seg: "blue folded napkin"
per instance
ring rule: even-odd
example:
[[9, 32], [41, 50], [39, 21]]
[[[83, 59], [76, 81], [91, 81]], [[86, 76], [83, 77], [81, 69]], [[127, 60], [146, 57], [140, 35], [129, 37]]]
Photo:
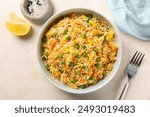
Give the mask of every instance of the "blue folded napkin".
[[150, 40], [150, 0], [108, 0], [108, 4], [112, 13], [114, 20], [118, 27], [121, 31], [129, 34], [143, 40]]

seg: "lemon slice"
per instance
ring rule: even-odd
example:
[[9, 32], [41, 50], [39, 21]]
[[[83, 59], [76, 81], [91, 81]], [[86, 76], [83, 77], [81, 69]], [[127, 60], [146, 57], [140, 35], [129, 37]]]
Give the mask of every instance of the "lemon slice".
[[11, 21], [12, 20], [19, 22], [26, 22], [24, 20], [19, 17], [13, 12], [10, 14]]
[[11, 13], [10, 16], [10, 20], [6, 21], [6, 28], [13, 34], [18, 36], [22, 36], [27, 34], [30, 30], [31, 27], [30, 24], [29, 24], [25, 21], [18, 17], [15, 13]]
[[27, 23], [21, 22], [17, 22], [12, 20], [11, 22], [11, 20], [6, 22], [6, 26], [9, 31], [15, 35], [22, 36], [27, 34], [30, 30], [30, 25]]

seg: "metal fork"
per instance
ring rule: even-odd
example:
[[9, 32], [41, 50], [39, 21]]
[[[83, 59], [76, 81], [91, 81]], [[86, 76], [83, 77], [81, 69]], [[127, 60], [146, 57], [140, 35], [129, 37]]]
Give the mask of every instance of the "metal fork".
[[137, 72], [138, 71], [138, 67], [139, 67], [145, 55], [146, 54], [144, 54], [140, 52], [136, 51], [136, 52], [129, 63], [127, 67], [127, 73], [128, 79], [120, 95], [119, 100], [122, 100], [123, 99], [128, 88], [130, 82], [133, 77]]

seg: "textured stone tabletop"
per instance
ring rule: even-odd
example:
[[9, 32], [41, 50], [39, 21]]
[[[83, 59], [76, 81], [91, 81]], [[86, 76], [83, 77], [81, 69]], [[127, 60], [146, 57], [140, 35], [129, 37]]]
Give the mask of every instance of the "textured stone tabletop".
[[[1, 0], [0, 3], [0, 62], [0, 99], [114, 99], [118, 96], [118, 92], [122, 87], [124, 82], [125, 76], [125, 68], [128, 62], [134, 53], [138, 50], [146, 54], [145, 58], [136, 76], [132, 81], [130, 86], [127, 92], [125, 99], [150, 99], [150, 42], [146, 41], [142, 41], [123, 33], [119, 32], [122, 43], [123, 49], [123, 57], [121, 66], [117, 74], [114, 79], [101, 89], [95, 92], [89, 94], [81, 95], [76, 95], [67, 93], [60, 90], [47, 81], [44, 77], [44, 75], [40, 69], [36, 56], [36, 47], [37, 37], [42, 25], [38, 25], [31, 23], [32, 27], [32, 31], [29, 35], [22, 37], [18, 37], [14, 36], [6, 30], [5, 26], [5, 22], [9, 17], [10, 12], [15, 12], [19, 16], [23, 18], [20, 9], [20, 0]], [[52, 0], [54, 10], [53, 12], [55, 13], [62, 10], [66, 8], [76, 7], [80, 7], [87, 8], [97, 11], [105, 15], [109, 20], [113, 21], [112, 17], [107, 4], [106, 0]]]

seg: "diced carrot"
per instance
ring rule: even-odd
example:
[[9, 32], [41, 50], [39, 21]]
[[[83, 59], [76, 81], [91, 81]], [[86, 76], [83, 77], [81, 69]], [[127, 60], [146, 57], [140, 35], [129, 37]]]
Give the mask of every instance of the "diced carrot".
[[98, 72], [96, 71], [94, 71], [94, 75], [93, 73], [94, 77], [96, 77], [98, 76]]
[[81, 83], [85, 83], [87, 81], [83, 78], [79, 78], [78, 82], [79, 81]]
[[81, 26], [81, 30], [85, 31], [86, 29], [86, 27], [85, 26]]
[[93, 30], [93, 36], [102, 35], [103, 34], [102, 31], [98, 30]]
[[76, 59], [73, 55], [72, 60], [73, 61], [77, 60]]

